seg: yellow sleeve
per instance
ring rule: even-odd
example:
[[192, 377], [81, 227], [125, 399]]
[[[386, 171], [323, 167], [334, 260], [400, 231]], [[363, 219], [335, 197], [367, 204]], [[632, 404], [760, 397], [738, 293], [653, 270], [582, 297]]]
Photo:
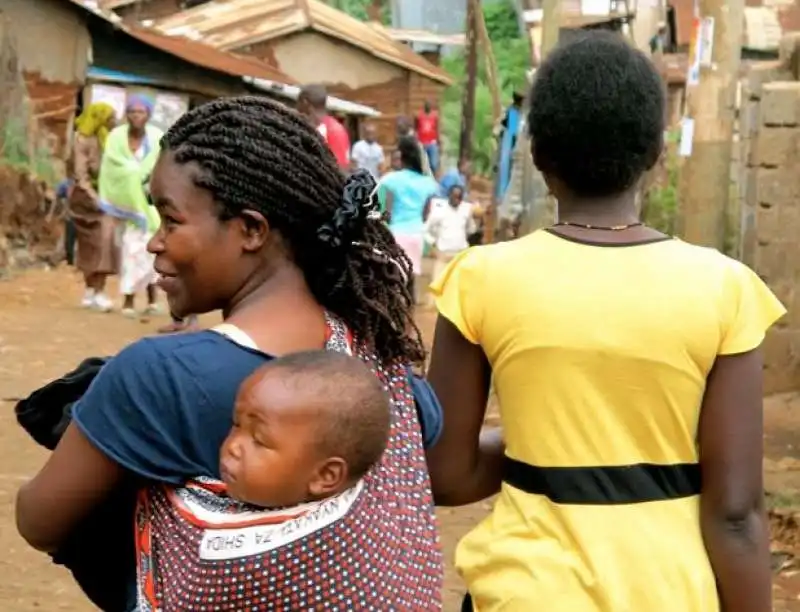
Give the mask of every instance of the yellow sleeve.
[[764, 340], [767, 330], [787, 312], [785, 308], [767, 286], [750, 268], [739, 262], [733, 261], [732, 272], [728, 274], [726, 290], [726, 314], [722, 340], [718, 351], [719, 355], [730, 355], [744, 353], [758, 348]]
[[458, 254], [432, 283], [429, 288], [434, 296], [439, 314], [454, 324], [468, 341], [474, 344], [480, 344], [481, 331], [484, 307], [482, 303], [486, 278], [483, 271], [485, 267], [485, 247], [473, 247]]

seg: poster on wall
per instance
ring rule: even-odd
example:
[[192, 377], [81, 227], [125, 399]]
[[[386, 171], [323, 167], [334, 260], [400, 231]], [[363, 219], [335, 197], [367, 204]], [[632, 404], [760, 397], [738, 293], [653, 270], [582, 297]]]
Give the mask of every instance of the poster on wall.
[[189, 110], [189, 101], [188, 97], [176, 94], [164, 93], [160, 93], [155, 96], [153, 114], [151, 120], [154, 125], [165, 131], [170, 127], [185, 113]]
[[127, 93], [124, 87], [96, 83], [91, 85], [89, 96], [89, 103], [95, 103], [102, 102], [111, 105], [114, 109], [118, 121], [124, 120], [125, 112]]

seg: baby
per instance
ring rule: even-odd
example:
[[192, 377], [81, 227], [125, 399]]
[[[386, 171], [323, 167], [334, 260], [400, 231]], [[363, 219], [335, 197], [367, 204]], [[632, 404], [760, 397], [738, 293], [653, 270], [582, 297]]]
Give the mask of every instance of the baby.
[[233, 426], [221, 449], [220, 472], [230, 498], [264, 508], [287, 507], [332, 497], [352, 487], [381, 458], [387, 442], [390, 424], [390, 400], [375, 374], [359, 359], [331, 351], [311, 351], [292, 354], [271, 361], [257, 370], [241, 384], [236, 401]]

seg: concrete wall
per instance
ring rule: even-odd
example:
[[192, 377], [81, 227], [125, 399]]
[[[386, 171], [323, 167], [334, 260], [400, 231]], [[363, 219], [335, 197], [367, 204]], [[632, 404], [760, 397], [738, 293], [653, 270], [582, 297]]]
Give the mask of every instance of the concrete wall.
[[753, 69], [745, 85], [741, 115], [741, 154], [744, 161], [741, 177], [743, 184], [741, 204], [742, 224], [741, 259], [756, 271], [788, 309], [789, 313], [769, 333], [765, 342], [765, 393], [774, 393], [800, 389], [800, 245], [797, 240], [800, 235], [800, 82], [791, 80], [785, 63], [768, 63]]

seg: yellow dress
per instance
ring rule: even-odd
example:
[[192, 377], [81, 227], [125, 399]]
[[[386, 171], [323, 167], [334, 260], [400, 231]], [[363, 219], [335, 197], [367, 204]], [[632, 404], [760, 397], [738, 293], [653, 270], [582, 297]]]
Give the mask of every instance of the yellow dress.
[[507, 448], [512, 463], [544, 473], [546, 494], [534, 494], [505, 483], [491, 514], [458, 544], [455, 564], [466, 581], [476, 612], [716, 612], [719, 608], [714, 577], [703, 544], [699, 521], [699, 494], [671, 492], [639, 501], [599, 500], [610, 472], [663, 470], [697, 475], [697, 429], [706, 378], [717, 355], [744, 353], [759, 346], [768, 328], [786, 311], [761, 280], [748, 267], [713, 250], [670, 239], [618, 246], [584, 243], [542, 230], [515, 241], [470, 249], [460, 254], [431, 286], [440, 314], [456, 325], [466, 339], [482, 347], [491, 363]]

